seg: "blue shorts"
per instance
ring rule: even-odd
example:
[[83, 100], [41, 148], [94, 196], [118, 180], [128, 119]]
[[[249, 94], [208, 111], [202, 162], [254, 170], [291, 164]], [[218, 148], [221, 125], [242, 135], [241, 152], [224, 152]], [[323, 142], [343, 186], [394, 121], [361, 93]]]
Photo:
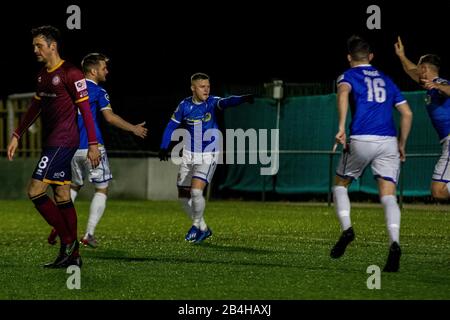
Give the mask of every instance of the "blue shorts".
[[39, 180], [48, 184], [65, 185], [71, 183], [71, 161], [77, 149], [76, 147], [44, 147], [42, 151], [40, 159], [33, 173], [32, 178]]

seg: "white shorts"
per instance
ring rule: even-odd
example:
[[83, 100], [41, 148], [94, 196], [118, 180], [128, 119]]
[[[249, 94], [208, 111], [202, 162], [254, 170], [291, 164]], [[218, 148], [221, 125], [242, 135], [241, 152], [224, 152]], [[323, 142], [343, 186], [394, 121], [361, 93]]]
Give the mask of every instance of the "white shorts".
[[442, 153], [438, 161], [435, 166], [432, 178], [433, 181], [442, 182], [446, 183], [450, 182], [450, 137], [447, 137], [442, 144]]
[[397, 183], [400, 171], [400, 155], [398, 149], [397, 137], [358, 136], [352, 136], [346, 150], [341, 156], [336, 172], [337, 175], [344, 178], [358, 179], [363, 173], [365, 168], [370, 164], [374, 177]]
[[88, 177], [89, 181], [94, 184], [98, 188], [104, 188], [108, 187], [108, 181], [112, 179], [112, 175], [110, 169], [108, 160], [105, 148], [100, 145], [99, 150], [101, 154], [101, 159], [100, 163], [97, 167], [93, 169], [87, 157], [87, 149], [81, 149], [77, 150], [77, 151], [72, 159], [71, 165], [72, 171], [72, 185], [79, 186], [83, 186], [85, 178]]
[[202, 180], [207, 183], [210, 183], [214, 174], [217, 164], [218, 154], [210, 152], [204, 153], [195, 153], [187, 150], [183, 150], [182, 163], [181, 163], [177, 179], [177, 187], [191, 187], [192, 178], [196, 178]]

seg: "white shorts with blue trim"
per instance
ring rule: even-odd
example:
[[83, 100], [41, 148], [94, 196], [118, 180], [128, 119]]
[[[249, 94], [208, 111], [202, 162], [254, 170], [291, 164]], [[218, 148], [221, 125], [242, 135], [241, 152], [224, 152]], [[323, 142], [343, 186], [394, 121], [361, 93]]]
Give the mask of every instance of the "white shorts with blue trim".
[[449, 169], [450, 163], [449, 164], [450, 158], [450, 137], [446, 137], [442, 143], [442, 153], [438, 161], [435, 166], [432, 178], [433, 181], [442, 182], [446, 183], [450, 182], [450, 167]]
[[179, 171], [177, 179], [177, 187], [191, 187], [191, 182], [193, 178], [202, 180], [206, 183], [210, 183], [214, 174], [217, 165], [218, 153], [213, 152], [209, 152], [201, 153], [193, 152], [183, 149], [183, 153], [182, 160]]
[[400, 154], [398, 150], [398, 143], [396, 137], [371, 136], [351, 136], [350, 141], [347, 147], [347, 150], [342, 153], [336, 172], [337, 175], [343, 178], [354, 179], [358, 179], [363, 173], [365, 168], [370, 164], [374, 177], [397, 183], [400, 172]]
[[112, 179], [112, 176], [106, 151], [103, 146], [99, 146], [99, 150], [101, 154], [101, 160], [99, 164], [96, 168], [92, 168], [91, 164], [87, 157], [88, 149], [78, 149], [73, 158], [71, 163], [72, 173], [72, 185], [79, 186], [83, 186], [85, 178], [88, 178], [90, 182], [94, 184], [96, 188], [102, 189], [108, 187], [108, 181]]

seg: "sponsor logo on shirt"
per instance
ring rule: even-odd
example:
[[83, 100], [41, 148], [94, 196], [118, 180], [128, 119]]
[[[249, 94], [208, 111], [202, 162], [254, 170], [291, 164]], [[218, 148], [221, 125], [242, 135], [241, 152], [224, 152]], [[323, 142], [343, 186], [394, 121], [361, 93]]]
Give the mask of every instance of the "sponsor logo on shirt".
[[53, 178], [63, 178], [65, 176], [65, 172], [64, 171], [60, 172], [54, 173]]
[[77, 92], [80, 92], [88, 89], [87, 88], [86, 80], [84, 79], [78, 81], [77, 82], [76, 80], [75, 85]]
[[53, 98], [57, 97], [57, 94], [53, 93], [50, 93], [40, 92], [39, 91], [38, 96], [43, 97], [49, 97]]
[[82, 98], [86, 96], [88, 96], [88, 91], [86, 90], [82, 92], [79, 94], [80, 99], [81, 98]]

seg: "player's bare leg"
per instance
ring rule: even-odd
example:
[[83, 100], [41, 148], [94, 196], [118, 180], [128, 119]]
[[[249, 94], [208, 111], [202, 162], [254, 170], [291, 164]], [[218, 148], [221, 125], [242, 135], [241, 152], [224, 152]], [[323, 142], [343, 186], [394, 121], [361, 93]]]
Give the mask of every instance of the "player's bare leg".
[[449, 189], [450, 183], [448, 183], [437, 181], [433, 181], [431, 185], [431, 189], [432, 195], [435, 199], [442, 200], [446, 200], [450, 198], [450, 193]]

